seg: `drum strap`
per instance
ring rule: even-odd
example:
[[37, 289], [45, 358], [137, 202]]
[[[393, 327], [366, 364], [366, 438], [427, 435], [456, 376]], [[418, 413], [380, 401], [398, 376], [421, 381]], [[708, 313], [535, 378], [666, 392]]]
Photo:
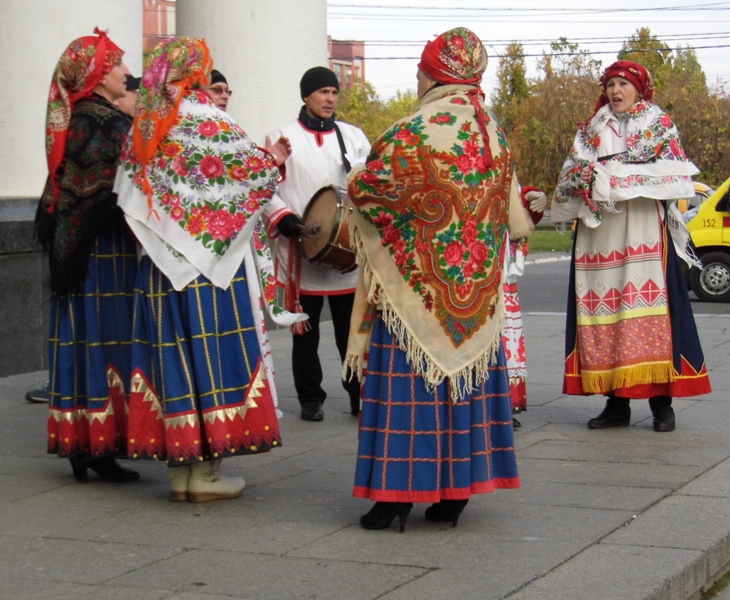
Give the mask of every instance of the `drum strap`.
[[342, 157], [343, 163], [346, 173], [349, 173], [351, 170], [351, 165], [349, 161], [346, 157], [346, 152], [347, 152], [342, 134], [339, 128], [335, 122], [334, 127], [336, 134]]

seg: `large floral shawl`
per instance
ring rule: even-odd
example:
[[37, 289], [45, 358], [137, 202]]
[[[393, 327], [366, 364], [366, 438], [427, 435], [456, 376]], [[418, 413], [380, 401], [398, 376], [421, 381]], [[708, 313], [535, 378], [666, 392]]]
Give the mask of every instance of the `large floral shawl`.
[[366, 164], [351, 173], [347, 193], [357, 209], [353, 216], [354, 240], [362, 269], [353, 318], [345, 372], [362, 374], [367, 333], [373, 307], [363, 313], [357, 308], [364, 298], [381, 308], [384, 320], [406, 353], [413, 368], [432, 387], [449, 378], [452, 400], [460, 399], [488, 376], [488, 369], [499, 346], [504, 313], [501, 291], [503, 252], [511, 200], [521, 206], [513, 173], [511, 152], [502, 131], [482, 106], [491, 148], [486, 149], [473, 104], [467, 94], [476, 90], [472, 85], [446, 85], [427, 92], [413, 115], [395, 124], [375, 142]]
[[125, 146], [115, 188], [119, 195], [118, 202], [127, 215], [127, 221], [154, 262], [179, 290], [202, 273], [218, 287], [227, 288], [241, 262], [263, 207], [276, 192], [279, 173], [271, 156], [253, 143], [228, 114], [216, 108], [207, 94], [199, 90], [190, 90], [180, 104], [176, 122], [159, 145], [156, 153], [147, 165], [146, 172], [152, 194], [151, 215], [148, 205], [140, 159], [135, 151], [136, 143], [130, 138]]
[[[561, 171], [551, 206], [551, 219], [556, 223], [569, 221], [580, 216], [588, 226], [597, 226], [600, 222], [601, 207], [616, 211], [615, 203], [641, 197], [663, 200], [671, 200], [694, 195], [691, 176], [698, 172], [696, 166], [687, 159], [680, 142], [678, 132], [670, 117], [656, 105], [647, 101], [638, 101], [626, 114], [626, 128], [627, 152], [608, 157], [598, 157], [598, 149], [613, 112], [609, 105], [605, 105], [577, 132], [574, 143]], [[581, 173], [586, 166], [594, 166], [594, 182], [591, 190], [582, 182]]]

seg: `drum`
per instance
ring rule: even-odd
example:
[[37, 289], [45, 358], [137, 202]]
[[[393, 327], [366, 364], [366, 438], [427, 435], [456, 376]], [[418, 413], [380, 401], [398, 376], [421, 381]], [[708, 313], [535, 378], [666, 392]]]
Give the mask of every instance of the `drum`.
[[310, 263], [343, 273], [352, 272], [356, 267], [356, 254], [352, 248], [350, 242], [349, 226], [344, 218], [345, 211], [353, 211], [344, 189], [329, 185], [322, 188], [316, 192], [309, 202], [302, 217], [305, 224], [300, 241], [302, 254]]

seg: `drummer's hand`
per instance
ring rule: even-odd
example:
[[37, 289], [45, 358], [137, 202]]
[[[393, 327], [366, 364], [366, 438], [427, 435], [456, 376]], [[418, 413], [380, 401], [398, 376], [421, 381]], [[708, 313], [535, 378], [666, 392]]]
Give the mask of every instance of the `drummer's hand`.
[[297, 237], [301, 234], [302, 228], [305, 224], [296, 214], [286, 214], [277, 224], [277, 228], [280, 234], [286, 237]]
[[276, 143], [272, 144], [270, 139], [267, 135], [265, 142], [265, 149], [275, 156], [277, 166], [281, 166], [291, 154], [292, 151], [291, 144], [288, 138], [282, 135], [277, 141]]

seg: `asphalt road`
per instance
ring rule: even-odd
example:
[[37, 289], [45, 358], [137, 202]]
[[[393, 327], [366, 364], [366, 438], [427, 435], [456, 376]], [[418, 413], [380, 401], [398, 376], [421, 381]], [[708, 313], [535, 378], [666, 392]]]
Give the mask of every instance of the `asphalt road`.
[[[554, 256], [542, 253], [532, 257], [528, 257], [528, 263], [525, 268], [525, 272], [518, 281], [519, 294], [523, 313], [565, 313], [567, 299], [570, 263], [567, 253]], [[730, 314], [730, 303], [710, 303], [701, 301], [690, 291], [690, 297], [694, 314], [698, 315], [707, 314], [719, 315]]]

